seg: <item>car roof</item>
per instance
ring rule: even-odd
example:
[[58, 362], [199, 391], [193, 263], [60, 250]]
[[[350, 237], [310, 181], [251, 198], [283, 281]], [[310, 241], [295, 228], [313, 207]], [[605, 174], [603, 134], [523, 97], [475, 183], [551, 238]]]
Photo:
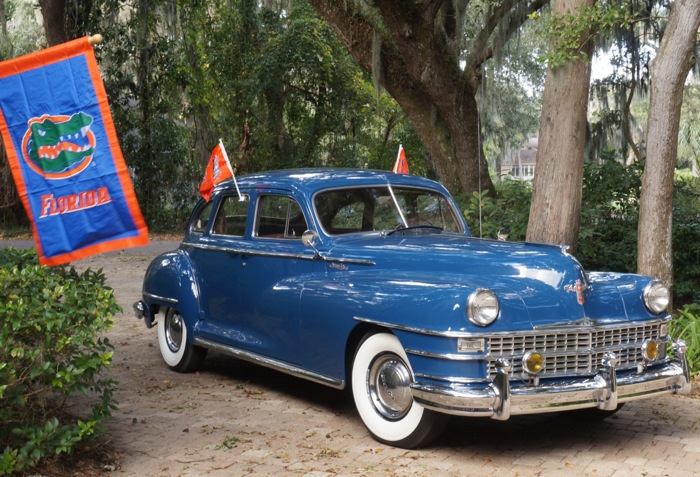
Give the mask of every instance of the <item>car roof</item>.
[[[414, 186], [444, 189], [441, 185], [431, 180], [417, 176], [402, 174], [396, 174], [390, 171], [359, 169], [321, 168], [308, 168], [304, 169], [293, 169], [266, 171], [244, 175], [236, 178], [238, 185], [242, 188], [259, 187], [263, 186], [283, 188], [293, 190], [304, 190], [312, 193], [319, 190], [340, 187], [345, 187], [355, 184], [359, 186], [384, 184], [389, 183], [397, 185], [410, 185]], [[234, 183], [232, 180], [221, 183], [217, 188], [236, 190]]]

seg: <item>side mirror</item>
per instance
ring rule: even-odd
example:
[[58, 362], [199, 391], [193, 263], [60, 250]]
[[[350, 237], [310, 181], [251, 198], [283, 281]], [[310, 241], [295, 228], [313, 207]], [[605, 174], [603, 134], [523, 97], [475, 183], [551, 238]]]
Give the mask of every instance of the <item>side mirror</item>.
[[315, 246], [318, 239], [318, 233], [312, 230], [306, 230], [302, 235], [301, 240], [304, 245], [315, 249]]

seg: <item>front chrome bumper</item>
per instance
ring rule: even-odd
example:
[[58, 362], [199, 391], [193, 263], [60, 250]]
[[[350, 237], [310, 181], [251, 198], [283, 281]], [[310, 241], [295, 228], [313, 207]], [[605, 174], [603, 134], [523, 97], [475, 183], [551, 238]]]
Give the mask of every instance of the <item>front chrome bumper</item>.
[[427, 408], [450, 414], [468, 416], [487, 416], [499, 420], [508, 420], [511, 415], [553, 412], [586, 408], [598, 408], [602, 410], [615, 410], [620, 403], [668, 393], [687, 394], [691, 390], [690, 375], [686, 356], [687, 346], [682, 339], [673, 344], [675, 358], [662, 367], [618, 378], [615, 367], [618, 358], [611, 352], [606, 354], [596, 375], [587, 379], [561, 381], [551, 384], [530, 385], [523, 383], [514, 384], [509, 381], [510, 363], [505, 359], [498, 360], [496, 376], [487, 387], [476, 389], [466, 385], [436, 385], [415, 382], [411, 384], [414, 400]]

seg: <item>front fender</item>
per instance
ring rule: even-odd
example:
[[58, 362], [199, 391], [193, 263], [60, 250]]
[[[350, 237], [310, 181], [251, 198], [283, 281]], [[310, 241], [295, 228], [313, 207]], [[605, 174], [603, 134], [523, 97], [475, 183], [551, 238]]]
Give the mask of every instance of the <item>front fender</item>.
[[193, 340], [193, 328], [196, 322], [201, 319], [200, 294], [200, 286], [198, 282], [196, 270], [193, 263], [185, 251], [179, 249], [174, 251], [162, 254], [152, 261], [145, 274], [142, 291], [143, 300], [152, 317], [157, 320], [157, 316], [168, 308], [174, 308], [180, 311], [184, 318], [189, 331], [188, 340]]

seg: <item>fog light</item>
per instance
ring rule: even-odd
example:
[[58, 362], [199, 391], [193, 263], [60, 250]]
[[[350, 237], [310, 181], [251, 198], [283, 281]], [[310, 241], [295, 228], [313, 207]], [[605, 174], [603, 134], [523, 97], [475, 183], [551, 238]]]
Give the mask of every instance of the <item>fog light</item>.
[[535, 351], [529, 351], [524, 355], [522, 360], [523, 368], [527, 373], [532, 375], [540, 373], [544, 368], [544, 360], [543, 356], [539, 353]]
[[659, 355], [659, 348], [657, 342], [650, 339], [648, 339], [643, 342], [642, 347], [642, 354], [645, 359], [649, 361], [655, 361]]

